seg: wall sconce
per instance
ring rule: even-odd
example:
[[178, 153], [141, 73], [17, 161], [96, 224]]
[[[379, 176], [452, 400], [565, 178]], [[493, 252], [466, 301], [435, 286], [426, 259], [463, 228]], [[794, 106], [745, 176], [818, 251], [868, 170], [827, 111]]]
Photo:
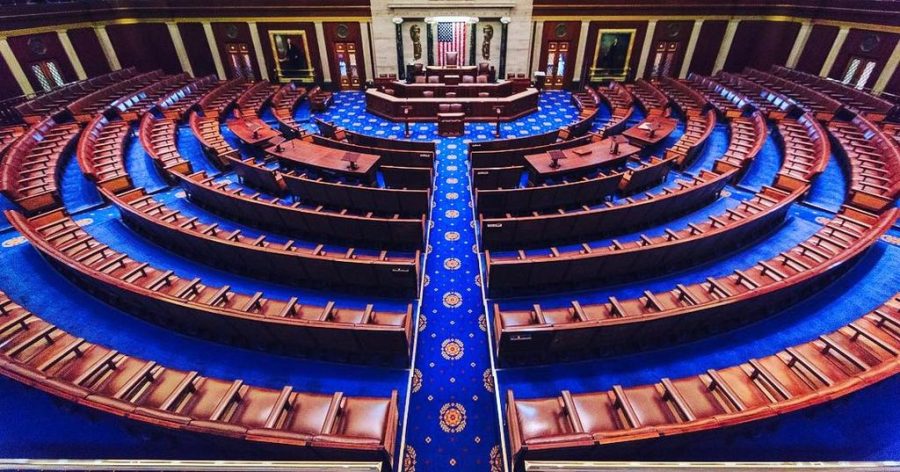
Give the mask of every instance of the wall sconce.
[[397, 25], [399, 25], [403, 23], [404, 21], [405, 20], [401, 17], [393, 17], [392, 20], [393, 23]]
[[501, 17], [499, 21], [503, 24], [508, 24], [511, 22], [511, 18], [506, 16], [502, 17]]

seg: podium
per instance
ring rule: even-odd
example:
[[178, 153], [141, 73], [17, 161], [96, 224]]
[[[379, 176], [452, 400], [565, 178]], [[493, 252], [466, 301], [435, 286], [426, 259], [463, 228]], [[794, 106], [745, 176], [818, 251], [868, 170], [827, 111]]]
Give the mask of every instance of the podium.
[[462, 104], [455, 103], [453, 104], [443, 104], [439, 105], [439, 111], [437, 115], [438, 123], [438, 134], [445, 137], [462, 136], [465, 132], [465, 114], [462, 109]]

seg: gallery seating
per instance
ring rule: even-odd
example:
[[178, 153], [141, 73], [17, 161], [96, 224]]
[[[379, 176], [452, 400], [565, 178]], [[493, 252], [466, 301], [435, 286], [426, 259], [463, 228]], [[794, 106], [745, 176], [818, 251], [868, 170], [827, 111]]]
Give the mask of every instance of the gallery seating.
[[128, 79], [136, 74], [136, 68], [129, 67], [98, 76], [90, 79], [69, 84], [26, 101], [16, 106], [16, 110], [26, 124], [36, 124], [48, 117], [56, 115], [61, 112], [65, 112], [68, 105], [84, 97], [107, 87]]
[[597, 133], [604, 137], [620, 133], [625, 127], [635, 110], [634, 98], [628, 88], [616, 81], [611, 81], [608, 86], [598, 86], [596, 90], [599, 96], [607, 105], [611, 110], [611, 116], [608, 122]]
[[426, 189], [402, 189], [373, 187], [329, 181], [321, 177], [310, 176], [302, 173], [287, 173], [282, 175], [288, 191], [292, 195], [297, 196], [301, 200], [326, 205], [331, 207], [346, 208], [362, 211], [369, 211], [385, 214], [396, 214], [406, 216], [420, 216], [428, 213], [430, 206], [430, 191]]
[[4, 349], [0, 357], [0, 373], [24, 385], [38, 389], [72, 404], [161, 428], [207, 434], [255, 443], [255, 447], [290, 448], [295, 457], [335, 460], [348, 457], [379, 462], [390, 469], [396, 440], [399, 417], [397, 390], [383, 397], [345, 395], [341, 392], [321, 393], [297, 391], [291, 386], [276, 389], [247, 385], [242, 379], [224, 380], [161, 365], [155, 361], [137, 358], [74, 335], [28, 311], [0, 292], [0, 321], [3, 327], [0, 336]]
[[613, 385], [610, 390], [580, 393], [563, 390], [558, 397], [518, 399], [512, 389], [506, 392], [506, 416], [515, 470], [523, 470], [524, 460], [601, 460], [624, 448], [649, 449], [685, 434], [715, 430], [718, 435], [728, 434], [728, 428], [800, 410], [841, 398], [900, 372], [900, 338], [896, 327], [900, 325], [900, 298], [896, 295], [880, 307], [842, 327], [808, 342], [783, 349], [769, 356], [752, 359], [732, 367], [709, 369], [705, 372], [677, 379], [662, 378], [658, 383], [634, 386]]
[[828, 96], [839, 102], [846, 108], [856, 113], [865, 114], [866, 118], [874, 123], [878, 123], [894, 116], [898, 110], [897, 105], [881, 97], [877, 97], [834, 80], [824, 78], [794, 69], [787, 68], [773, 63], [769, 73], [787, 80], [802, 84], [808, 88]]
[[33, 125], [7, 150], [0, 173], [0, 189], [11, 201], [30, 214], [57, 207], [62, 203], [56, 175], [62, 163], [62, 156], [68, 150], [74, 147], [80, 128], [79, 123], [58, 123], [52, 118], [47, 118]]
[[[537, 291], [543, 286], [574, 288], [587, 283], [611, 283], [650, 277], [680, 268], [687, 264], [696, 264], [753, 241], [781, 222], [790, 206], [806, 189], [790, 192], [772, 187], [764, 187], [757, 194], [733, 207], [727, 208], [724, 213], [689, 223], [681, 229], [667, 229], [659, 236], [649, 236], [642, 234], [636, 239], [629, 241], [612, 240], [611, 245], [601, 246], [582, 243], [580, 249], [563, 249], [552, 247], [544, 254], [526, 254], [521, 250], [517, 256], [497, 256], [485, 250], [487, 282], [490, 294], [503, 293], [513, 290]], [[536, 274], [527, 279], [524, 274]]]
[[795, 117], [803, 113], [801, 107], [792, 99], [775, 91], [769, 90], [757, 83], [740, 76], [725, 72], [721, 72], [714, 77], [721, 83], [746, 97], [754, 107], [761, 111], [768, 119], [776, 121], [786, 117]]
[[171, 118], [157, 118], [151, 113], [147, 113], [142, 117], [139, 127], [139, 135], [142, 146], [152, 160], [155, 166], [164, 177], [170, 180], [173, 173], [189, 174], [193, 172], [190, 162], [182, 156], [178, 150], [175, 140], [175, 135], [177, 131], [177, 123]]
[[751, 68], [745, 68], [743, 76], [771, 90], [782, 94], [791, 98], [820, 120], [829, 121], [843, 111], [843, 103], [826, 95], [796, 83], [768, 73]]
[[303, 132], [294, 120], [293, 116], [296, 109], [299, 105], [307, 96], [307, 89], [292, 82], [281, 86], [271, 99], [272, 105], [272, 112], [279, 124], [280, 131], [288, 137], [295, 137]]
[[194, 108], [202, 112], [205, 117], [219, 119], [219, 115], [226, 115], [233, 105], [235, 101], [242, 93], [254, 84], [243, 79], [232, 79], [224, 82], [221, 82], [201, 97]]
[[412, 306], [408, 306], [406, 312], [379, 312], [369, 305], [363, 310], [339, 308], [331, 301], [325, 307], [305, 305], [295, 297], [285, 300], [270, 299], [261, 292], [251, 294], [234, 291], [228, 285], [217, 287], [203, 284], [200, 278], [189, 279], [180, 277], [171, 270], [153, 267], [98, 241], [81, 227], [63, 210], [56, 210], [30, 218], [10, 209], [5, 216], [30, 243], [67, 277], [105, 300], [149, 321], [205, 337], [270, 351], [292, 354], [309, 354], [315, 351], [329, 351], [346, 355], [378, 355], [408, 359], [411, 342]]
[[220, 228], [218, 223], [210, 223], [169, 208], [156, 200], [142, 189], [134, 189], [117, 194], [104, 192], [107, 198], [118, 208], [125, 223], [162, 245], [194, 258], [237, 272], [276, 281], [302, 281], [310, 285], [328, 288], [375, 289], [385, 293], [407, 296], [415, 296], [418, 283], [419, 252], [399, 253], [349, 248], [344, 252], [336, 253], [328, 251], [323, 244], [304, 246], [295, 241], [269, 242], [265, 235], [255, 236], [243, 235], [240, 230], [227, 231]]
[[653, 116], [658, 115], [669, 116], [669, 110], [670, 100], [664, 93], [651, 83], [643, 79], [637, 79], [635, 83], [628, 88], [638, 104], [644, 111], [647, 116]]
[[896, 143], [900, 144], [900, 123], [882, 123], [882, 129], [884, 133], [887, 137], [892, 138]]
[[26, 125], [9, 125], [7, 126], [0, 126], [0, 158], [5, 155], [6, 150], [20, 137], [24, 134], [27, 129]]
[[161, 114], [164, 118], [177, 121], [186, 120], [188, 111], [197, 106], [199, 102], [206, 94], [219, 85], [218, 77], [212, 75], [208, 75], [194, 80], [186, 85], [171, 92], [158, 100], [155, 107], [156, 111]]
[[202, 172], [177, 177], [191, 200], [219, 214], [257, 226], [315, 238], [362, 244], [366, 246], [405, 249], [421, 249], [424, 239], [425, 215], [415, 218], [405, 218], [395, 214], [376, 215], [372, 212], [353, 212], [346, 209], [329, 209], [322, 206], [304, 206], [299, 202], [289, 203], [276, 198], [271, 199], [225, 182], [220, 183]]
[[[820, 123], [807, 112], [797, 119], [785, 118], [777, 123], [778, 135], [783, 148], [783, 164], [778, 174], [783, 184], [795, 187], [805, 186], [824, 170], [830, 158], [831, 146], [828, 138]], [[787, 183], [792, 180], [792, 184]]]
[[675, 104], [685, 116], [698, 115], [702, 114], [712, 106], [708, 99], [701, 93], [683, 82], [669, 77], [660, 77], [651, 83], [672, 100], [670, 101]]
[[219, 167], [224, 167], [228, 165], [228, 157], [238, 157], [239, 151], [231, 146], [224, 138], [221, 133], [220, 123], [217, 117], [202, 116], [196, 111], [190, 113], [189, 122], [195, 137], [199, 140], [204, 153]]
[[86, 126], [82, 133], [77, 146], [77, 159], [83, 173], [98, 186], [115, 193], [132, 187], [131, 181], [125, 168], [125, 164], [123, 159], [125, 142], [131, 130], [130, 125], [125, 121], [120, 120], [110, 121], [103, 114], [99, 114]]
[[95, 115], [102, 112], [112, 104], [116, 99], [133, 94], [163, 79], [163, 72], [158, 70], [133, 76], [122, 81], [109, 85], [84, 96], [70, 103], [66, 108], [77, 122], [86, 123], [93, 119]]
[[829, 123], [828, 128], [839, 144], [847, 160], [851, 178], [849, 184], [849, 198], [851, 203], [869, 211], [881, 212], [893, 206], [900, 191], [900, 145], [894, 140], [885, 135], [881, 130], [862, 115], [857, 115], [849, 122], [834, 120]]
[[171, 93], [180, 90], [192, 81], [189, 75], [183, 73], [164, 77], [159, 80], [150, 83], [144, 87], [130, 93], [123, 94], [108, 106], [123, 120], [129, 122], [135, 121], [152, 107], [163, 97], [167, 96]]
[[[684, 342], [755, 321], [785, 308], [846, 270], [852, 261], [875, 243], [893, 224], [900, 210], [895, 207], [879, 215], [869, 213], [845, 205], [839, 213], [807, 240], [776, 256], [725, 276], [708, 278], [704, 281], [687, 285], [679, 284], [670, 291], [645, 291], [643, 296], [627, 300], [610, 297], [606, 303], [582, 304], [574, 299], [569, 307], [550, 308], [535, 304], [531, 310], [505, 310], [494, 304], [494, 325], [497, 354], [502, 358], [514, 361], [554, 358], [579, 354], [606, 355], [658, 347], [676, 342]], [[554, 276], [535, 272], [529, 279]]]
[[712, 78], [693, 73], [689, 73], [687, 80], [691, 86], [704, 95], [704, 96], [716, 110], [719, 115], [725, 119], [732, 120], [752, 113], [754, 108], [750, 100], [742, 94], [718, 82]]
[[613, 231], [620, 231], [645, 227], [687, 212], [715, 199], [727, 183], [722, 174], [702, 170], [688, 180], [679, 179], [657, 193], [648, 193], [635, 198], [629, 197], [616, 202], [609, 202], [593, 207], [585, 206], [572, 210], [561, 209], [518, 216], [509, 213], [499, 217], [478, 216], [483, 249], [524, 248], [550, 244], [598, 238]]

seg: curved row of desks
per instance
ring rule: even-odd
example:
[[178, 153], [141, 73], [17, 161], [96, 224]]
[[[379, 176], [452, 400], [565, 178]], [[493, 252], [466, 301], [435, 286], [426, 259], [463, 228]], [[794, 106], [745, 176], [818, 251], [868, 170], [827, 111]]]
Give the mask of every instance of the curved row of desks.
[[242, 379], [228, 380], [204, 376], [196, 371], [184, 371], [163, 366], [154, 361], [137, 358], [75, 336], [29, 312], [0, 291], [0, 373], [23, 384], [84, 407], [162, 428], [212, 435], [255, 443], [257, 447], [279, 447], [282, 453], [309, 459], [372, 460], [382, 462], [387, 470], [391, 470], [399, 417], [396, 391], [385, 397], [346, 396], [342, 392], [320, 393], [298, 391], [289, 385], [279, 389], [247, 385]]
[[557, 397], [518, 399], [512, 390], [507, 391], [506, 416], [515, 471], [523, 470], [525, 460], [581, 460], [602, 459], [617, 450], [630, 450], [633, 454], [664, 441], [672, 441], [683, 435], [705, 431], [715, 431], [804, 409], [842, 397], [900, 372], [900, 296], [896, 295], [881, 307], [835, 331], [803, 344], [790, 347], [771, 355], [726, 368], [712, 369], [697, 375], [676, 379], [664, 378], [653, 384], [624, 387], [617, 384], [607, 391], [576, 393], [564, 390]]

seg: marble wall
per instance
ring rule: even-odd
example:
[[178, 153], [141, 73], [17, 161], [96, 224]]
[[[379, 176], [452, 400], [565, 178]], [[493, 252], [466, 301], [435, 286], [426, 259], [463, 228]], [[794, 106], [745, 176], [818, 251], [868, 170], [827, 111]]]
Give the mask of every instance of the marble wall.
[[494, 27], [494, 35], [491, 46], [491, 64], [499, 68], [501, 36], [501, 25], [499, 21], [500, 17], [509, 17], [511, 21], [508, 28], [506, 72], [527, 72], [532, 29], [531, 24], [532, 0], [499, 0], [495, 1], [455, 0], [430, 0], [426, 1], [404, 0], [371, 0], [374, 59], [377, 74], [397, 72], [397, 54], [395, 25], [392, 20], [396, 17], [405, 18], [402, 27], [403, 37], [404, 63], [413, 62], [413, 45], [408, 33], [412, 24], [418, 24], [421, 29], [421, 39], [423, 52], [421, 62], [427, 62], [427, 40], [424, 19], [428, 17], [455, 16], [477, 17], [481, 19], [476, 32], [476, 62], [482, 62], [481, 49], [484, 24], [489, 23]]

